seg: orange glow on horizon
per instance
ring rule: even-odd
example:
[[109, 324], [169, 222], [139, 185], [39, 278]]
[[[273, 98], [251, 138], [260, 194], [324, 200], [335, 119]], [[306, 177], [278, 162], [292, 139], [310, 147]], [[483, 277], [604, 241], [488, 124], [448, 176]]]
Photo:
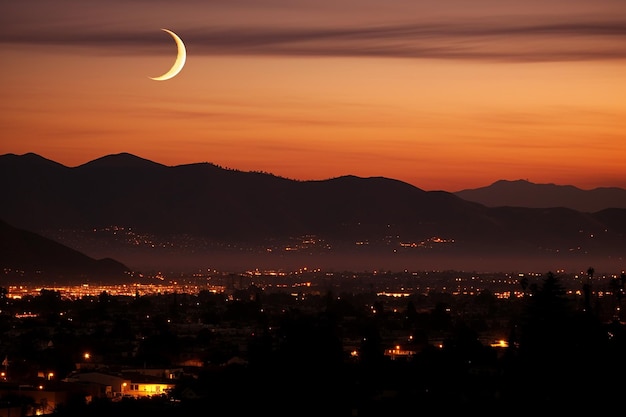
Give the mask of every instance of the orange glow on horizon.
[[422, 189], [454, 191], [487, 185], [500, 179], [527, 179], [533, 182], [565, 184], [587, 189], [602, 186], [626, 187], [626, 100], [626, 73], [623, 61], [505, 62], [410, 59], [194, 55], [194, 44], [190, 41], [185, 71], [168, 82], [155, 83], [145, 77], [172, 60], [171, 56], [87, 55], [70, 48], [6, 47], [0, 54], [4, 62], [11, 62], [4, 75], [0, 120], [4, 139], [0, 144], [0, 154], [33, 152], [68, 166], [76, 166], [108, 154], [126, 152], [167, 165], [208, 162], [243, 171], [263, 171], [291, 179], [317, 180], [352, 174], [364, 177], [382, 176], [406, 181]]

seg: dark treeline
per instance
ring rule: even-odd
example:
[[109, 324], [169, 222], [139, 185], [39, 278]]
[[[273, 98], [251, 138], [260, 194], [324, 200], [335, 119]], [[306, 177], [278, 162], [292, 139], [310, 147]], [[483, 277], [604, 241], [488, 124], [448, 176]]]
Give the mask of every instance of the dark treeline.
[[[53, 369], [59, 379], [75, 370], [84, 352], [89, 352], [104, 365], [138, 367], [176, 367], [191, 355], [203, 364], [183, 374], [169, 395], [147, 400], [113, 401], [95, 398], [89, 405], [77, 398], [56, 409], [56, 416], [197, 415], [197, 410], [212, 416], [255, 415], [377, 416], [464, 412], [517, 414], [521, 412], [571, 412], [612, 410], [622, 402], [626, 364], [626, 333], [620, 315], [626, 275], [612, 279], [603, 299], [592, 285], [593, 269], [577, 295], [568, 294], [557, 275], [548, 272], [539, 283], [519, 282], [525, 297], [497, 298], [487, 290], [472, 296], [453, 296], [445, 293], [421, 294], [390, 301], [370, 293], [314, 294], [266, 293], [253, 286], [226, 294], [202, 291], [198, 294], [169, 294], [117, 297], [105, 293], [76, 300], [63, 299], [57, 291], [43, 289], [38, 296], [12, 300], [1, 290], [1, 353], [11, 357], [12, 377], [28, 380], [40, 369]], [[509, 347], [494, 347], [482, 339], [483, 334], [505, 334]], [[393, 359], [385, 352], [398, 343], [398, 335], [405, 335], [401, 347], [413, 354]], [[16, 319], [16, 313], [35, 312], [37, 317]]]

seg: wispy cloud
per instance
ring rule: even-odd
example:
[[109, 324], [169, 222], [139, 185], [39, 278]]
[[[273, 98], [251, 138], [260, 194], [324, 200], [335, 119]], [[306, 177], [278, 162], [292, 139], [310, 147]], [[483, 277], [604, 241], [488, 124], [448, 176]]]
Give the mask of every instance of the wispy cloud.
[[[192, 28], [180, 33], [188, 47], [190, 53], [206, 55], [259, 55], [282, 56], [340, 57], [419, 58], [457, 60], [482, 60], [514, 62], [618, 60], [626, 59], [626, 19], [608, 21], [592, 21], [541, 23], [543, 24], [483, 21], [456, 23], [407, 24], [374, 26], [301, 28], [265, 27]], [[77, 46], [93, 47], [95, 52], [103, 48], [129, 53], [151, 53], [163, 45], [164, 39], [158, 31], [115, 30], [71, 28], [51, 31], [47, 30], [11, 31], [3, 34], [0, 40], [4, 43]]]

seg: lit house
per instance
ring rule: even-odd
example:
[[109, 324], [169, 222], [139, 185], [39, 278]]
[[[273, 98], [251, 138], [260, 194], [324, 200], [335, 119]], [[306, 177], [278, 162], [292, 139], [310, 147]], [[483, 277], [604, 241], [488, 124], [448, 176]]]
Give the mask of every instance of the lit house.
[[122, 384], [122, 396], [141, 397], [157, 396], [162, 395], [167, 395], [169, 391], [175, 387], [175, 381], [172, 379], [166, 379], [157, 376], [139, 373], [132, 373], [124, 372], [124, 381]]
[[122, 384], [122, 395], [136, 397], [146, 397], [154, 395], [161, 395], [166, 394], [175, 387], [175, 380], [179, 378], [183, 369], [159, 369], [144, 369], [126, 370], [122, 372], [126, 385]]
[[67, 382], [79, 382], [85, 384], [94, 384], [100, 386], [100, 396], [109, 398], [132, 397], [136, 398], [141, 397], [147, 397], [155, 395], [163, 395], [175, 387], [175, 382], [173, 378], [165, 378], [158, 376], [136, 372], [126, 372], [118, 374], [99, 372], [75, 372], [66, 379]]

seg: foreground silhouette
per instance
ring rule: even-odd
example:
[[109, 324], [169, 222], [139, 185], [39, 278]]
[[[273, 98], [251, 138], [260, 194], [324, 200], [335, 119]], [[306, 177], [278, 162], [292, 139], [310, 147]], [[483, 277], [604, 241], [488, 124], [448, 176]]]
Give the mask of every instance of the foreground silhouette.
[[[73, 357], [88, 348], [112, 360], [123, 343], [138, 344], [134, 356], [116, 359], [119, 365], [142, 367], [171, 367], [190, 346], [204, 353], [204, 365], [194, 373], [183, 374], [172, 391], [152, 398], [114, 400], [95, 397], [89, 404], [79, 392], [57, 407], [55, 416], [157, 416], [196, 415], [198, 411], [215, 416], [246, 415], [379, 416], [400, 414], [418, 415], [428, 412], [479, 412], [486, 414], [528, 412], [560, 412], [610, 409], [620, 400], [624, 387], [620, 378], [625, 370], [626, 334], [618, 316], [604, 321], [607, 309], [619, 310], [626, 277], [612, 280], [613, 297], [593, 301], [594, 288], [586, 287], [591, 297], [572, 297], [564, 288], [558, 276], [549, 272], [538, 283], [519, 282], [525, 293], [523, 298], [498, 299], [486, 290], [478, 295], [463, 299], [445, 294], [410, 297], [403, 310], [388, 308], [374, 293], [304, 296], [297, 300], [287, 294], [266, 294], [254, 287], [234, 293], [228, 302], [223, 295], [203, 292], [197, 295], [181, 294], [136, 297], [125, 301], [104, 293], [96, 298], [69, 301], [61, 299], [55, 291], [45, 290], [31, 300], [11, 301], [2, 296], [3, 312], [24, 308], [25, 303], [42, 313], [16, 341], [12, 352], [25, 364], [34, 362], [53, 370], [61, 377], [75, 371]], [[214, 332], [202, 330], [191, 336], [178, 333], [172, 323], [190, 323], [192, 319], [216, 326], [227, 322], [231, 329], [248, 329], [244, 350], [232, 339], [222, 338]], [[481, 342], [480, 335], [488, 326], [508, 332], [508, 348], [498, 348]], [[386, 352], [390, 346], [390, 333], [411, 335], [403, 348], [413, 354], [392, 359]], [[40, 328], [52, 329], [50, 346], [42, 350], [35, 347]], [[3, 332], [9, 332], [10, 318], [3, 314]], [[356, 345], [352, 352], [345, 348], [350, 340]], [[593, 284], [591, 269], [584, 285]], [[107, 329], [101, 323], [113, 323]], [[90, 328], [92, 333], [77, 330]]]

